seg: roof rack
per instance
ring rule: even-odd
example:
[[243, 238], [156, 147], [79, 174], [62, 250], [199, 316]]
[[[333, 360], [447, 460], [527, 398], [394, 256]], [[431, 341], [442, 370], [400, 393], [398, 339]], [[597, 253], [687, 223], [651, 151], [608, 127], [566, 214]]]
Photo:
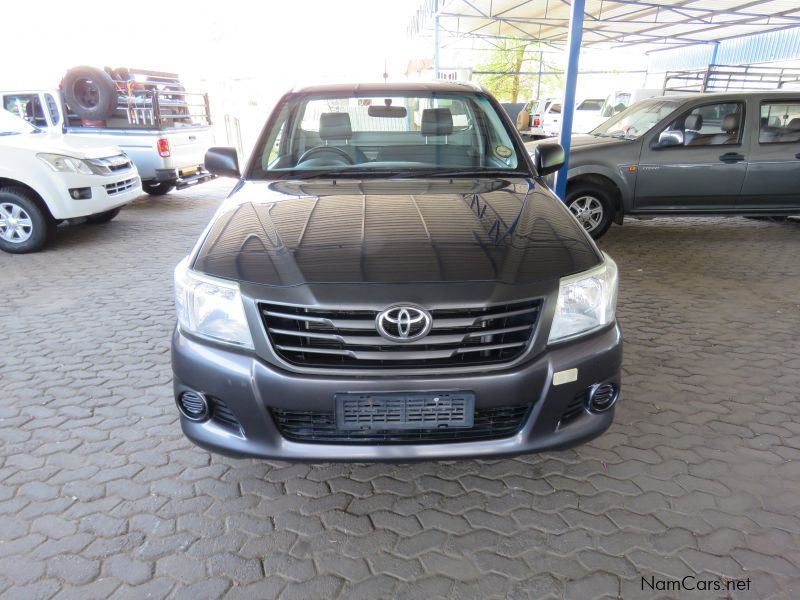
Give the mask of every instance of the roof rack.
[[710, 65], [705, 69], [669, 71], [665, 74], [663, 92], [692, 92], [697, 93], [735, 91], [756, 91], [782, 89], [789, 84], [800, 86], [800, 69], [795, 68], [768, 67], [748, 65]]

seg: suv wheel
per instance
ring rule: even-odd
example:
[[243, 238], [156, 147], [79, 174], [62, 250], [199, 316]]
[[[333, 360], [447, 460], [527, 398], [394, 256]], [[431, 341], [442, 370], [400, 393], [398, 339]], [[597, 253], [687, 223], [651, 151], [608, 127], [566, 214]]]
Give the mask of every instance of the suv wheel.
[[0, 249], [10, 253], [26, 253], [38, 251], [45, 245], [54, 229], [54, 224], [49, 217], [31, 197], [23, 189], [13, 188], [0, 188]]
[[606, 233], [611, 224], [613, 215], [613, 207], [608, 193], [603, 190], [592, 187], [578, 187], [568, 191], [566, 205], [582, 226], [596, 240]]

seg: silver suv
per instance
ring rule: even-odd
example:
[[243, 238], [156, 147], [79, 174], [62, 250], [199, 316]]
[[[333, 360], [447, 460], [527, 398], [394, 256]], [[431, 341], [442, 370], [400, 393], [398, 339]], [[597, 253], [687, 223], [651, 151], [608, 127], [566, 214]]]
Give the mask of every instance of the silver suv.
[[[779, 92], [700, 94], [653, 98], [634, 104], [586, 135], [572, 136], [566, 204], [594, 239], [602, 236], [613, 221], [622, 224], [623, 216], [728, 215], [782, 218], [800, 213], [800, 92]], [[531, 142], [525, 146], [532, 153], [540, 142]]]

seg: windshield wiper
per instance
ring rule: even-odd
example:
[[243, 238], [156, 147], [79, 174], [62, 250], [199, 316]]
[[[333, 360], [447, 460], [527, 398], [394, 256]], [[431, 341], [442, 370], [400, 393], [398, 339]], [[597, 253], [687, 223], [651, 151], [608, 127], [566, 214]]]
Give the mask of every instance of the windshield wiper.
[[398, 171], [381, 171], [373, 169], [348, 169], [315, 170], [293, 170], [282, 175], [279, 179], [288, 180], [305, 180], [318, 178], [331, 179], [347, 178], [353, 176], [362, 176], [366, 175], [378, 177], [392, 177], [398, 175]]
[[282, 175], [280, 179], [287, 180], [332, 179], [345, 179], [349, 177], [368, 176], [375, 178], [397, 179], [402, 178], [424, 178], [428, 177], [437, 178], [474, 176], [472, 177], [495, 176], [508, 177], [512, 176], [521, 177], [531, 176], [524, 172], [499, 169], [464, 169], [460, 170], [426, 169], [389, 170], [369, 169], [346, 169], [314, 170], [294, 170]]
[[619, 139], [624, 139], [628, 140], [633, 139], [637, 139], [633, 136], [629, 136], [623, 133], [617, 133], [615, 134], [607, 133], [605, 134], [595, 134], [599, 137]]
[[515, 177], [529, 177], [530, 174], [514, 170], [500, 169], [470, 169], [468, 170], [436, 170], [420, 175], [428, 177], [448, 177], [471, 176], [477, 177], [486, 176]]

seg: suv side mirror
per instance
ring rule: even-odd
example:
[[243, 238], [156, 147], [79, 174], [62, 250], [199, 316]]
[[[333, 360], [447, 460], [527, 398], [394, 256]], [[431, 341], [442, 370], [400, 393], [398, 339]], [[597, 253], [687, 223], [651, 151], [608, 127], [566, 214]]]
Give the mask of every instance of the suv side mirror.
[[205, 168], [211, 173], [218, 176], [239, 178], [241, 176], [238, 161], [238, 154], [236, 149], [232, 147], [212, 147], [207, 150], [204, 161]]
[[683, 146], [685, 141], [684, 132], [679, 130], [665, 130], [660, 133], [656, 147], [659, 148], [679, 146]]
[[554, 142], [547, 142], [536, 145], [532, 156], [534, 165], [538, 175], [543, 176], [557, 171], [565, 162], [565, 155], [563, 147], [559, 144]]

